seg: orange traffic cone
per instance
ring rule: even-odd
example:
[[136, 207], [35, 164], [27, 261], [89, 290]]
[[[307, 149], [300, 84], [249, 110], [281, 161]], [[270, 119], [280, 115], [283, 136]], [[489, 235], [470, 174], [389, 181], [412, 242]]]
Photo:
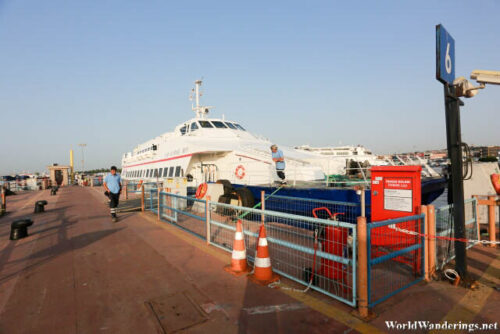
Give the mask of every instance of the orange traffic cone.
[[249, 271], [247, 264], [246, 252], [244, 240], [243, 236], [242, 223], [240, 219], [237, 222], [232, 254], [231, 265], [226, 266], [224, 269], [234, 275], [239, 276]]
[[249, 279], [254, 282], [263, 285], [267, 285], [270, 283], [277, 281], [280, 277], [276, 274], [272, 272], [271, 262], [269, 254], [265, 228], [263, 223], [260, 228], [258, 241], [257, 254], [255, 260], [254, 273], [251, 275], [249, 275]]

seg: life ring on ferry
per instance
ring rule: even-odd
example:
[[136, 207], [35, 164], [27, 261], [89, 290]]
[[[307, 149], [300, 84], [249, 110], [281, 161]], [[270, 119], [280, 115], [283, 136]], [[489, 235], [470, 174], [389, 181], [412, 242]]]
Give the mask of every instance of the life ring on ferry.
[[137, 189], [140, 189], [143, 183], [143, 179], [142, 181], [141, 179], [137, 185]]
[[235, 176], [239, 179], [243, 179], [245, 175], [245, 169], [243, 165], [239, 165], [239, 167], [238, 165], [235, 171]]
[[207, 183], [203, 183], [199, 185], [196, 191], [195, 197], [198, 199], [199, 199], [203, 198], [206, 194], [208, 189], [208, 185]]
[[491, 174], [491, 181], [495, 190], [498, 196], [499, 194], [500, 196], [500, 174]]

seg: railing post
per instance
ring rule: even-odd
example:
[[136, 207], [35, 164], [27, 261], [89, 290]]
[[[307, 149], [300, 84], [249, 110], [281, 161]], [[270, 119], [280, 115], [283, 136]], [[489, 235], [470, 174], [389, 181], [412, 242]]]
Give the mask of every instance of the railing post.
[[158, 215], [157, 213], [157, 219], [159, 222], [160, 218], [160, 198], [161, 188], [158, 187], [157, 190], [158, 196], [157, 194], [158, 200], [158, 204], [157, 211]]
[[5, 189], [2, 184], [1, 187], [1, 202], [0, 211], [0, 215], [3, 215], [6, 211], [6, 200]]
[[428, 261], [429, 277], [431, 277], [435, 271], [436, 249], [436, 241], [435, 237], [436, 233], [435, 209], [434, 205], [428, 205], [428, 228], [426, 232], [429, 236], [428, 249]]
[[[496, 234], [495, 217], [495, 205], [491, 204], [488, 204], [488, 215], [489, 229], [489, 233], [490, 247], [495, 247]], [[489, 196], [488, 199], [489, 202], [495, 202], [496, 200], [496, 196]]]
[[421, 212], [424, 216], [424, 221], [422, 222], [424, 225], [424, 229], [423, 229], [425, 234], [424, 241], [424, 248], [423, 246], [424, 257], [423, 255], [424, 263], [422, 264], [424, 271], [424, 279], [428, 282], [430, 281], [429, 268], [429, 240], [430, 242], [429, 233], [429, 228], [428, 209], [426, 205], [422, 205], [421, 208]]
[[144, 212], [145, 210], [145, 202], [144, 204], [145, 196], [144, 185], [141, 185], [141, 211]]
[[365, 187], [363, 186], [361, 186], [361, 215], [362, 217], [366, 217], [366, 198]]
[[368, 286], [367, 282], [368, 278], [368, 268], [367, 247], [367, 234], [366, 217], [359, 217], [357, 218], [358, 258], [358, 283], [358, 305], [359, 315], [363, 318], [367, 318], [369, 313], [368, 310]]
[[479, 241], [481, 240], [480, 231], [479, 209], [479, 196], [477, 195], [472, 195], [475, 201], [474, 210], [474, 217], [476, 221], [477, 236], [477, 240]]
[[261, 191], [261, 208], [262, 212], [261, 217], [261, 222], [264, 226], [265, 220], [265, 213], [264, 215], [265, 207], [265, 191]]
[[207, 196], [206, 199], [206, 208], [205, 206], [206, 214], [206, 241], [207, 245], [210, 245], [211, 241], [211, 229], [210, 225], [211, 219], [210, 204], [211, 196]]
[[128, 200], [128, 181], [126, 180], [124, 181], [125, 185], [125, 200]]

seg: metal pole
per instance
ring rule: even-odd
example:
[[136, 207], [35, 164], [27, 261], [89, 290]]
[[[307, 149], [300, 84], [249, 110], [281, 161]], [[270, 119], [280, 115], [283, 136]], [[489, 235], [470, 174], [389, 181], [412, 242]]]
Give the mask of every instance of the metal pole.
[[83, 143], [81, 144], [77, 144], [81, 147], [82, 153], [82, 173], [83, 173], [85, 168], [84, 167], [84, 147], [85, 147], [88, 145]]
[[265, 191], [261, 191], [261, 208], [262, 212], [261, 217], [261, 222], [263, 226], [265, 222], [265, 213], [264, 215], [265, 207]]
[[141, 185], [141, 211], [144, 212], [145, 210], [145, 205], [144, 200], [145, 196], [144, 185]]
[[[463, 178], [462, 155], [461, 125], [460, 122], [460, 106], [461, 102], [455, 95], [455, 88], [448, 85], [444, 85], [445, 106], [446, 114], [447, 145], [448, 155], [451, 162], [451, 171], [450, 182], [452, 195], [451, 197], [453, 204], [454, 232], [455, 239], [465, 239], [465, 222], [464, 201]], [[467, 276], [466, 243], [456, 240], [454, 241], [455, 249], [455, 269], [463, 280]]]
[[1, 197], [0, 212], [0, 216], [4, 214], [6, 211], [6, 200], [5, 189], [3, 185], [1, 185]]
[[369, 314], [368, 307], [368, 272], [367, 243], [367, 234], [366, 217], [358, 217], [357, 220], [358, 253], [358, 290], [358, 307], [359, 315], [363, 318], [367, 318]]
[[432, 237], [429, 238], [428, 264], [429, 262], [429, 276], [431, 277], [435, 270], [436, 248], [436, 241], [434, 237], [436, 233], [435, 209], [434, 205], [428, 205], [428, 228], [425, 232]]
[[366, 199], [366, 195], [364, 186], [362, 186], [361, 189], [361, 216], [364, 217], [365, 217], [366, 205], [365, 201]]
[[161, 211], [161, 206], [160, 197], [161, 189], [159, 188], [157, 188], [158, 198], [157, 203], [158, 201], [158, 206], [157, 210], [158, 210], [157, 219], [159, 222], [161, 216], [160, 209]]
[[424, 230], [427, 235], [424, 239], [424, 245], [423, 249], [424, 253], [423, 259], [424, 257], [424, 263], [422, 263], [422, 264], [424, 271], [424, 278], [428, 283], [430, 280], [429, 259], [429, 244], [430, 238], [427, 236], [431, 233], [429, 233], [429, 222], [428, 207], [422, 204], [421, 209], [421, 213], [424, 214], [424, 220], [420, 223], [424, 224]]
[[211, 217], [210, 206], [211, 196], [207, 196], [206, 201], [206, 209], [205, 207], [206, 213], [206, 241], [207, 245], [210, 245], [211, 241], [211, 225], [210, 227], [211, 221]]
[[495, 207], [494, 202], [495, 204], [496, 196], [489, 196], [488, 199], [490, 203], [489, 205], [488, 203], [488, 212], [489, 232], [489, 239], [492, 243], [490, 243], [490, 247], [494, 247], [496, 246], [494, 243], [496, 240], [495, 211]]

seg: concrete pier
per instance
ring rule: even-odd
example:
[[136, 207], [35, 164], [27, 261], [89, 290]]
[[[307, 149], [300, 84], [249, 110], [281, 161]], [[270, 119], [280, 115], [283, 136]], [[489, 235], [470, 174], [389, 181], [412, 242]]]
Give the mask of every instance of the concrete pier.
[[[164, 222], [158, 222], [154, 214], [135, 212], [122, 213], [118, 223], [111, 223], [105, 197], [100, 188], [64, 187], [53, 197], [48, 191], [28, 192], [9, 197], [9, 213], [0, 218], [0, 333], [169, 333], [177, 331], [188, 333], [358, 333], [392, 332], [387, 328], [386, 320], [402, 322], [417, 320], [492, 323], [497, 321], [500, 304], [499, 280], [500, 260], [498, 249], [478, 246], [469, 251], [471, 273], [479, 279], [479, 289], [474, 291], [462, 289], [442, 281], [417, 284], [374, 308], [376, 318], [368, 322], [358, 319], [351, 308], [313, 291], [302, 293], [287, 289], [274, 289], [253, 284], [245, 277], [236, 277], [225, 272], [222, 268], [230, 262], [231, 254], [210, 246], [201, 240]], [[15, 241], [9, 241], [9, 225], [13, 220], [30, 215], [34, 221], [27, 238]], [[47, 200], [46, 212], [32, 216], [33, 205], [37, 200]], [[305, 288], [282, 279], [287, 286], [299, 289]]]

